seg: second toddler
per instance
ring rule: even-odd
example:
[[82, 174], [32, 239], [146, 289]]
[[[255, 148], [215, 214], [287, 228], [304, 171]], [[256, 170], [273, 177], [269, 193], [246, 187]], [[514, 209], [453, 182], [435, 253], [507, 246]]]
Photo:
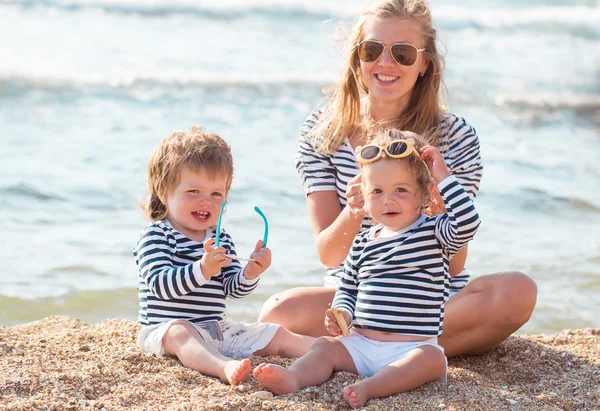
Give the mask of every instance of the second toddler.
[[[307, 353], [287, 369], [273, 364], [260, 364], [253, 373], [266, 388], [277, 394], [296, 392], [304, 387], [323, 383], [336, 371], [349, 371], [367, 378], [343, 388], [344, 399], [354, 408], [362, 407], [368, 399], [383, 397], [414, 389], [430, 381], [445, 381], [447, 364], [443, 349], [436, 341], [442, 330], [445, 303], [449, 294], [448, 260], [473, 237], [479, 225], [479, 217], [467, 193], [450, 173], [440, 152], [432, 146], [421, 146], [421, 156], [417, 150], [420, 136], [407, 131], [387, 130], [377, 134], [367, 146], [357, 148], [357, 159], [361, 170], [363, 194], [367, 211], [378, 224], [358, 234], [347, 257], [332, 307], [341, 311], [345, 323], [353, 325], [350, 334], [336, 338], [320, 337]], [[431, 177], [436, 181], [447, 210], [445, 214], [429, 217], [423, 213], [429, 202]], [[343, 333], [331, 309], [326, 312], [325, 326], [334, 336]]]

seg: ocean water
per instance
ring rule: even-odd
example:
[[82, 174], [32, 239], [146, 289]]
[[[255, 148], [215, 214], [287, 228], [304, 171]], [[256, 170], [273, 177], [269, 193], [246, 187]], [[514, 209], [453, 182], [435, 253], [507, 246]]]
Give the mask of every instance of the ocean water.
[[[0, 0], [0, 268], [0, 325], [14, 325], [61, 313], [93, 323], [112, 317], [137, 318], [136, 272], [131, 253], [145, 222], [139, 206], [145, 195], [145, 165], [152, 148], [170, 133], [197, 124], [221, 134], [233, 147], [236, 170], [224, 227], [233, 235], [241, 254], [248, 254], [262, 233], [262, 222], [252, 209], [259, 204], [270, 220], [273, 263], [256, 292], [246, 299], [229, 303], [230, 316], [238, 320], [254, 321], [263, 302], [275, 292], [295, 286], [322, 284], [323, 271], [315, 252], [303, 193], [293, 160], [301, 122], [323, 98], [322, 89], [335, 82], [341, 56], [334, 34], [354, 19], [365, 2], [356, 0], [228, 0], [224, 1], [108, 0]], [[433, 0], [432, 7], [441, 40], [447, 50], [446, 78], [452, 111], [467, 118], [480, 134], [485, 171], [477, 204], [483, 223], [471, 247], [467, 266], [474, 277], [510, 269], [522, 270], [538, 282], [539, 298], [533, 318], [520, 330], [524, 333], [554, 332], [566, 328], [600, 327], [600, 131], [600, 0], [465, 1]]]

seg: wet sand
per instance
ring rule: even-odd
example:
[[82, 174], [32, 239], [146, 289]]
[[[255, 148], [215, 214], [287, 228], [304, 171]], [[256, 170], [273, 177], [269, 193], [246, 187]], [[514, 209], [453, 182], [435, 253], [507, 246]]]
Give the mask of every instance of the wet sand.
[[[112, 319], [92, 325], [68, 317], [52, 316], [39, 321], [12, 327], [0, 327], [0, 409], [21, 410], [116, 410], [127, 409], [150, 410], [338, 410], [349, 409], [341, 394], [343, 386], [362, 378], [349, 373], [336, 373], [326, 384], [305, 389], [298, 393], [274, 397], [272, 401], [259, 399], [250, 395], [263, 389], [255, 378], [235, 388], [184, 367], [174, 358], [148, 356], [140, 351], [135, 341], [140, 326], [135, 322], [123, 319]], [[409, 409], [414, 410], [600, 410], [600, 329], [565, 330], [553, 335], [513, 336], [496, 348], [482, 355], [450, 359], [447, 384], [431, 383], [411, 392], [368, 401], [364, 409], [371, 410]], [[270, 362], [288, 366], [291, 360], [270, 357]], [[265, 360], [257, 357], [251, 357], [253, 367]]]

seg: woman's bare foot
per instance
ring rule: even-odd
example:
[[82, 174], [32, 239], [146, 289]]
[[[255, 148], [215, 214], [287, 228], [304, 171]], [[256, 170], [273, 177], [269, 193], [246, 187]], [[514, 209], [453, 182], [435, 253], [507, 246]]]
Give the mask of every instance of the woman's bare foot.
[[242, 382], [249, 379], [251, 364], [250, 359], [244, 359], [240, 361], [228, 361], [224, 368], [224, 372], [227, 382], [232, 385], [237, 385]]
[[299, 388], [294, 373], [278, 365], [262, 363], [254, 369], [253, 374], [264, 387], [276, 395], [286, 394], [296, 392], [300, 389]]
[[344, 398], [347, 402], [352, 408], [359, 408], [363, 406], [368, 399], [366, 388], [364, 385], [359, 383], [360, 384], [349, 385], [343, 388], [343, 394]]

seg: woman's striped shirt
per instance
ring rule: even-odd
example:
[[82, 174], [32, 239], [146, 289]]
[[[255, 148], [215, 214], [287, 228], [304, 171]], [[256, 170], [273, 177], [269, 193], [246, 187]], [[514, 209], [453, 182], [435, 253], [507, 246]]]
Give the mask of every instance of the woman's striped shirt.
[[432, 337], [441, 335], [444, 316], [444, 304], [449, 295], [449, 259], [474, 236], [480, 223], [479, 217], [471, 199], [454, 176], [450, 176], [438, 185], [447, 210], [445, 214], [429, 217], [423, 214], [415, 223], [389, 237], [375, 238], [382, 228], [380, 224], [357, 235], [349, 252], [332, 306], [348, 311], [354, 320], [354, 327], [393, 333]]
[[[225, 319], [225, 297], [242, 298], [248, 295], [256, 288], [259, 278], [248, 280], [243, 276], [243, 269], [239, 262], [234, 260], [218, 274], [206, 280], [201, 272], [200, 260], [204, 252], [203, 242], [216, 235], [208, 228], [206, 238], [201, 242], [192, 240], [174, 229], [168, 220], [152, 222], [143, 231], [133, 252], [138, 271], [139, 322], [143, 325], [152, 325], [175, 319], [186, 319], [193, 322]], [[230, 255], [236, 255], [234, 243], [229, 235], [223, 229], [220, 234], [220, 245], [224, 247]]]
[[[300, 176], [306, 194], [319, 191], [335, 191], [341, 206], [345, 207], [347, 202], [345, 195], [348, 182], [359, 173], [355, 152], [347, 138], [333, 155], [328, 154], [317, 151], [314, 142], [308, 135], [318, 120], [321, 110], [316, 110], [307, 118], [300, 131], [299, 146], [296, 155], [296, 168]], [[462, 118], [447, 112], [442, 119], [438, 141], [438, 148], [443, 156], [450, 171], [457, 179], [472, 199], [476, 197], [482, 175], [482, 168], [479, 139], [475, 129]], [[451, 281], [451, 291], [456, 292], [463, 288], [469, 280], [469, 274], [455, 276]], [[343, 265], [327, 270], [328, 275], [340, 277]], [[371, 223], [368, 217], [363, 222], [363, 230], [370, 228]]]

